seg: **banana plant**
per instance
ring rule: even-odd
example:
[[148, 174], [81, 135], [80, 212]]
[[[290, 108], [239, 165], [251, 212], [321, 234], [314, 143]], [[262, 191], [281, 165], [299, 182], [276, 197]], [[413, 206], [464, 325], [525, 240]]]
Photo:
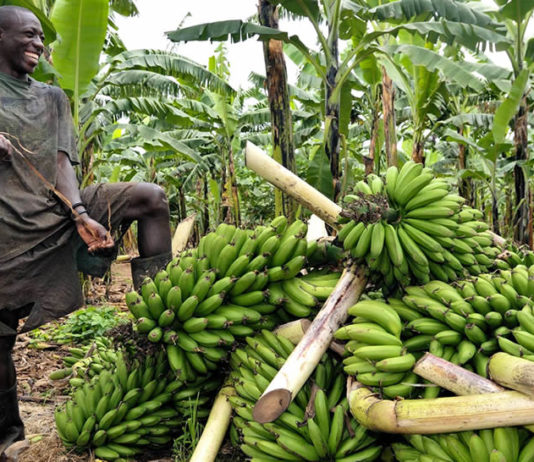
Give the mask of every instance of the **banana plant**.
[[73, 116], [76, 128], [79, 124], [79, 109], [81, 101], [81, 97], [87, 89], [92, 79], [97, 73], [99, 69], [99, 62], [107, 31], [109, 11], [109, 2], [105, 0], [56, 0], [51, 10], [51, 20], [59, 34], [60, 38], [52, 47], [52, 60], [60, 75], [59, 82], [62, 88], [71, 92], [73, 104]]
[[521, 102], [513, 119], [513, 132], [515, 148], [515, 159], [516, 163], [514, 169], [515, 195], [515, 204], [517, 211], [514, 217], [514, 236], [517, 241], [532, 245], [532, 224], [530, 218], [532, 206], [530, 202], [530, 194], [527, 179], [532, 175], [527, 166], [528, 156], [528, 123], [527, 118], [528, 110], [527, 95], [531, 87], [528, 76], [524, 76], [525, 72], [530, 73], [534, 65], [534, 42], [533, 38], [527, 39], [527, 30], [534, 11], [534, 2], [530, 1], [510, 0], [495, 0], [498, 10], [492, 10], [487, 13], [504, 24], [511, 42], [504, 50], [510, 61], [516, 81], [526, 79]]

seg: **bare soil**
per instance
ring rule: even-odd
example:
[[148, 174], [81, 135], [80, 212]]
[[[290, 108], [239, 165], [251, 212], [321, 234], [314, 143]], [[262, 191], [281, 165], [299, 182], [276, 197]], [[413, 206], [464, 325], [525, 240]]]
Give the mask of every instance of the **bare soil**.
[[[17, 371], [18, 391], [21, 416], [25, 424], [26, 435], [30, 447], [19, 454], [19, 462], [92, 462], [96, 460], [93, 454], [88, 451], [84, 453], [76, 453], [65, 448], [58, 437], [55, 429], [54, 412], [55, 406], [67, 400], [66, 392], [68, 383], [64, 381], [51, 381], [48, 377], [53, 370], [63, 368], [62, 357], [68, 355], [66, 346], [51, 344], [42, 349], [28, 348], [30, 341], [28, 335], [23, 334], [18, 336], [14, 351], [14, 358]], [[102, 279], [94, 279], [88, 287], [86, 298], [86, 303], [97, 306], [111, 304], [123, 310], [127, 310], [124, 301], [124, 294], [132, 288], [129, 263], [114, 263], [111, 269], [111, 279], [106, 285]], [[138, 460], [160, 462], [172, 462], [170, 449], [159, 454], [147, 454]]]

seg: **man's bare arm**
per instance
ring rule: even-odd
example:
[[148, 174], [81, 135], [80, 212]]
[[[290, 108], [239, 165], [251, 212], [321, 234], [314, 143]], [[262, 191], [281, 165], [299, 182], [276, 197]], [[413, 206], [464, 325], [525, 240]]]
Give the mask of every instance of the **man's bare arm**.
[[[88, 213], [85, 213], [86, 210], [84, 205], [78, 205], [75, 209], [78, 214], [76, 221], [77, 230], [81, 238], [88, 246], [88, 250], [91, 252], [112, 247], [114, 244], [113, 240], [107, 230], [99, 223], [91, 218]], [[79, 188], [74, 169], [67, 154], [61, 151], [58, 151], [56, 189], [61, 193], [73, 204], [77, 204], [81, 203]]]

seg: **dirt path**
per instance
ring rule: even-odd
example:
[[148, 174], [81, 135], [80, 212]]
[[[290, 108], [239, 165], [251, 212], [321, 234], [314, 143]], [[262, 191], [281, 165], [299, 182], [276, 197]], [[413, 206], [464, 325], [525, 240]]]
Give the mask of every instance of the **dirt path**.
[[[94, 456], [88, 452], [77, 454], [66, 449], [58, 438], [55, 428], [54, 415], [54, 407], [67, 399], [65, 394], [68, 384], [64, 381], [52, 381], [47, 378], [51, 371], [64, 367], [61, 358], [67, 354], [66, 346], [50, 345], [49, 348], [41, 349], [28, 348], [29, 340], [28, 335], [20, 335], [17, 340], [14, 356], [17, 373], [21, 415], [25, 424], [27, 438], [30, 443], [29, 448], [22, 452], [19, 457], [19, 462], [84, 462], [95, 461]], [[112, 266], [111, 276], [111, 283], [106, 287], [102, 280], [94, 280], [87, 296], [87, 303], [96, 306], [111, 304], [125, 310], [124, 295], [131, 287], [131, 281], [129, 263], [117, 263]], [[143, 459], [163, 462], [168, 462], [172, 461], [169, 450], [167, 454], [162, 454], [155, 458]]]

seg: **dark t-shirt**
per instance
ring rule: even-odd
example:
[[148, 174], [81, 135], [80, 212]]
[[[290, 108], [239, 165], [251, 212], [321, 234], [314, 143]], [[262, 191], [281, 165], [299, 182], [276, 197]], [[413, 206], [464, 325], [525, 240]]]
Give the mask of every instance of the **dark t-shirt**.
[[[61, 89], [30, 79], [23, 81], [0, 72], [0, 132], [9, 139], [16, 149], [24, 153], [27, 158], [52, 185], [56, 185], [57, 159], [57, 151], [64, 151], [69, 157], [72, 163], [78, 163], [73, 125], [68, 99]], [[44, 183], [30, 168], [19, 154], [14, 153], [11, 157], [0, 162], [0, 263], [18, 256], [42, 242], [69, 224], [64, 208]]]

